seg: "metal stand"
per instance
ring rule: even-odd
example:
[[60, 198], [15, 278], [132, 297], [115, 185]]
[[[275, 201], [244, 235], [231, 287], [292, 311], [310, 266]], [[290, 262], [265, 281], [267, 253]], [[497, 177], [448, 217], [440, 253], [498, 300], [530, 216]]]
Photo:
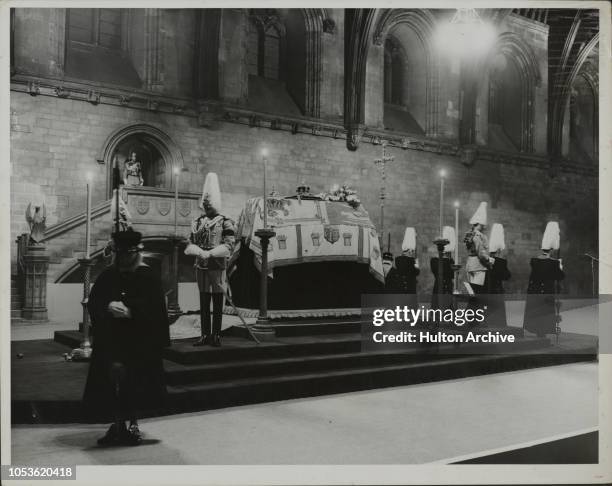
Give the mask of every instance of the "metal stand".
[[459, 290], [459, 270], [461, 269], [461, 265], [459, 263], [455, 262], [451, 267], [453, 269], [454, 275], [454, 285], [453, 294], [456, 295], [460, 294]]
[[438, 253], [438, 267], [437, 271], [438, 281], [438, 296], [440, 296], [444, 293], [443, 291], [444, 283], [443, 279], [444, 275], [443, 262], [444, 248], [450, 241], [446, 239], [441, 237], [433, 241], [437, 247]]
[[171, 264], [172, 280], [172, 286], [168, 295], [168, 316], [171, 323], [175, 322], [182, 313], [182, 312], [179, 306], [179, 245], [182, 240], [176, 236], [171, 239], [173, 248]]
[[258, 319], [252, 329], [252, 333], [261, 341], [272, 340], [275, 338], [275, 329], [270, 325], [270, 321], [267, 314], [267, 299], [268, 253], [269, 240], [277, 234], [271, 229], [267, 228], [263, 228], [256, 231], [255, 235], [260, 238], [261, 250], [260, 296], [260, 307]]
[[83, 316], [81, 326], [82, 327], [83, 339], [79, 348], [75, 348], [69, 355], [69, 360], [76, 361], [81, 361], [90, 359], [92, 351], [90, 339], [90, 326], [88, 308], [88, 301], [90, 290], [90, 286], [91, 268], [94, 264], [93, 259], [89, 258], [84, 258], [77, 260], [83, 269], [83, 299], [81, 302], [83, 309]]

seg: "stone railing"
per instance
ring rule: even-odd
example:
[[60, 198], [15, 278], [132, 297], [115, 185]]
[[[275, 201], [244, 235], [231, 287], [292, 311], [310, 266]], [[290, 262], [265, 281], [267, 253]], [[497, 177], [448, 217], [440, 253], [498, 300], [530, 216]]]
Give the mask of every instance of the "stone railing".
[[197, 193], [183, 192], [178, 192], [178, 201], [175, 201], [175, 192], [170, 190], [152, 187], [129, 187], [123, 189], [123, 199], [130, 213], [134, 229], [142, 232], [144, 236], [152, 235], [167, 236], [173, 236], [175, 228], [175, 216], [177, 229], [181, 227], [179, 234], [184, 233], [184, 228], [190, 226], [192, 219], [200, 213], [198, 206], [201, 195]]

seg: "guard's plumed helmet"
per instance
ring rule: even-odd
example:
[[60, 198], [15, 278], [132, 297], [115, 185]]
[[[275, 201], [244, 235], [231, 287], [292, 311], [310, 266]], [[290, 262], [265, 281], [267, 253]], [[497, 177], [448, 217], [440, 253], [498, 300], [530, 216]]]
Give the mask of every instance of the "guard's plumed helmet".
[[411, 227], [406, 227], [404, 237], [402, 244], [402, 252], [412, 251], [416, 251], [416, 233], [415, 228]]
[[495, 223], [492, 227], [490, 236], [489, 241], [489, 248], [490, 252], [496, 252], [500, 251], [505, 250], [505, 237], [503, 225], [499, 223]]
[[209, 172], [207, 175], [204, 183], [202, 195], [200, 203], [200, 207], [204, 210], [205, 206], [211, 206], [217, 210], [217, 211], [221, 211], [221, 195], [219, 183], [217, 174], [213, 172]]
[[487, 223], [487, 202], [481, 202], [478, 208], [472, 217], [469, 222], [471, 226], [477, 224], [486, 225]]
[[542, 240], [541, 249], [546, 250], [558, 250], [560, 245], [560, 229], [558, 223], [554, 221], [547, 222], [547, 225]]
[[444, 226], [442, 235], [443, 239], [449, 240], [449, 242], [444, 248], [444, 252], [451, 252], [455, 250], [456, 244], [456, 238], [455, 229], [450, 226]]

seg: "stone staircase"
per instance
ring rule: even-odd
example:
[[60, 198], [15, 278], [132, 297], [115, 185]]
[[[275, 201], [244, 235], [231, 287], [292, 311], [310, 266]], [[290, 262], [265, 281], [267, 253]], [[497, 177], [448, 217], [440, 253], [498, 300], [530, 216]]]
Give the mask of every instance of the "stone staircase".
[[[73, 272], [78, 264], [78, 259], [85, 257], [86, 212], [83, 212], [70, 217], [46, 229], [43, 241], [50, 259], [47, 277], [48, 283], [60, 283], [74, 277]], [[144, 238], [166, 238], [174, 234], [174, 191], [148, 187], [140, 188], [136, 187], [125, 189], [123, 199], [131, 215], [131, 221], [135, 229], [143, 233]], [[112, 230], [111, 199], [91, 207], [90, 256], [95, 257], [99, 255], [109, 241]], [[196, 212], [200, 194], [183, 192], [178, 194], [181, 205], [178, 210], [177, 223], [182, 235], [187, 231]], [[188, 212], [184, 211], [187, 206]]]
[[[44, 242], [50, 259], [47, 277], [49, 283], [61, 281], [63, 274], [74, 265], [78, 264], [78, 259], [85, 257], [86, 223], [86, 214], [84, 212], [46, 229]], [[109, 200], [92, 208], [92, 215], [90, 241], [90, 256], [100, 251], [104, 248], [110, 237], [110, 229], [112, 225]]]

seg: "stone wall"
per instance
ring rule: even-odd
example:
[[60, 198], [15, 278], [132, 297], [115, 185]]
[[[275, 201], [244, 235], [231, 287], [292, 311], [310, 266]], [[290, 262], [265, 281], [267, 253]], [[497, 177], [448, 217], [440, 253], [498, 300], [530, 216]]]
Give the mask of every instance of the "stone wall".
[[[219, 173], [227, 214], [235, 218], [247, 198], [261, 193], [262, 169], [259, 151], [264, 145], [269, 148], [269, 184], [282, 194], [292, 194], [299, 182], [304, 181], [316, 192], [328, 190], [333, 183], [348, 183], [356, 189], [375, 224], [379, 225], [378, 199], [380, 179], [372, 160], [380, 156], [381, 146], [363, 143], [357, 152], [347, 151], [344, 140], [278, 131], [223, 122], [214, 130], [199, 127], [195, 118], [54, 98], [13, 92], [11, 98], [13, 118], [11, 137], [12, 240], [28, 229], [23, 214], [29, 199], [45, 195], [49, 225], [85, 211], [85, 173], [92, 170], [99, 184], [94, 184], [93, 205], [102, 202], [107, 194], [105, 185], [107, 168], [95, 160], [109, 133], [128, 123], [148, 123], [156, 126], [170, 136], [179, 147], [189, 173], [181, 190], [199, 192], [208, 170]], [[489, 223], [502, 222], [506, 230], [509, 264], [513, 277], [507, 287], [514, 292], [526, 289], [530, 258], [537, 253], [546, 220], [560, 220], [563, 242], [562, 254], [568, 275], [568, 290], [586, 292], [590, 290], [590, 265], [578, 256], [587, 251], [597, 251], [597, 178], [563, 173], [551, 179], [547, 169], [479, 161], [471, 168], [464, 167], [456, 157], [415, 150], [389, 149], [395, 160], [389, 163], [385, 226], [392, 234], [391, 250], [398, 255], [405, 226], [416, 226], [418, 234], [419, 252], [423, 273], [419, 281], [421, 290], [431, 289], [432, 278], [428, 269], [428, 259], [434, 252], [432, 242], [438, 229], [439, 168], [447, 168], [445, 223], [454, 225], [453, 200], [461, 201], [460, 233], [468, 228], [468, 219], [481, 201], [489, 201]]]

